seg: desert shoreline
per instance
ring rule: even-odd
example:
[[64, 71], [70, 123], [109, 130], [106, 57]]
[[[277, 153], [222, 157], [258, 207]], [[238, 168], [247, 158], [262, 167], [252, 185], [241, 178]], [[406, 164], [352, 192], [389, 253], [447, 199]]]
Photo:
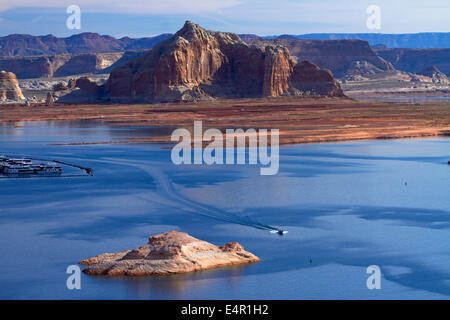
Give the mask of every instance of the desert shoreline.
[[[433, 101], [417, 103], [382, 103], [341, 98], [280, 98], [240, 99], [227, 99], [210, 102], [156, 104], [152, 105], [138, 104], [70, 105], [56, 105], [52, 106], [38, 105], [29, 106], [13, 105], [0, 105], [0, 124], [12, 123], [18, 127], [22, 121], [98, 121], [99, 125], [143, 126], [183, 128], [192, 129], [193, 120], [202, 120], [204, 128], [255, 128], [280, 129], [280, 145], [351, 141], [433, 137], [450, 135], [450, 104], [445, 101]], [[170, 134], [154, 137], [134, 137], [121, 140], [69, 143], [75, 145], [120, 143], [170, 143]]]

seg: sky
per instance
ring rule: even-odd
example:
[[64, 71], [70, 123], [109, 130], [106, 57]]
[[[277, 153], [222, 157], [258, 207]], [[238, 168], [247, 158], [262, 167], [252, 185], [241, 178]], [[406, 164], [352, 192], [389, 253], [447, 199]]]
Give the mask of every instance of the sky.
[[[124, 36], [137, 37], [152, 36], [163, 33], [173, 33], [182, 27], [185, 20], [190, 20], [208, 29], [213, 30], [264, 35], [319, 33], [407, 33], [430, 32], [450, 32], [450, 0], [271, 0], [93, 0], [0, 0], [0, 36], [16, 33], [38, 35], [52, 34], [58, 36], [68, 36], [83, 32], [95, 32], [120, 37]], [[66, 21], [70, 15], [66, 11], [69, 5], [77, 5], [81, 10], [81, 29], [67, 29]], [[367, 14], [367, 8], [372, 5], [380, 7], [380, 29], [369, 29], [366, 22], [371, 14]]]

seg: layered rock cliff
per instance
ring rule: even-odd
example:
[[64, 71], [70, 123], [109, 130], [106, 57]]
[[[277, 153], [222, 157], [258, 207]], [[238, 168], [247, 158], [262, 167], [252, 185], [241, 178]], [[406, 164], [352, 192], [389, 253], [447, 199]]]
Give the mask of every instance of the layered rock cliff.
[[0, 101], [8, 101], [15, 102], [20, 101], [25, 99], [20, 88], [17, 80], [15, 75], [10, 72], [0, 71]]
[[437, 67], [440, 71], [450, 77], [450, 49], [380, 49], [376, 50], [377, 54], [393, 64], [397, 69], [408, 72], [420, 74], [421, 71], [432, 66]]
[[343, 92], [340, 85], [335, 81], [331, 72], [326, 69], [321, 69], [316, 65], [308, 61], [303, 61], [294, 66], [290, 84], [293, 89], [312, 95], [342, 96]]
[[360, 40], [367, 41], [372, 46], [383, 45], [389, 48], [450, 48], [450, 32], [444, 32], [440, 33], [432, 32], [426, 33], [420, 32], [422, 33], [408, 34], [394, 34], [372, 33], [319, 33], [296, 35], [283, 35], [276, 37], [269, 37], [272, 38], [297, 39], [309, 40], [313, 39], [318, 40]]
[[[308, 72], [315, 73], [309, 78], [313, 79], [314, 86], [309, 88], [307, 84], [302, 82], [304, 78], [299, 76], [299, 71], [295, 72], [296, 63], [290, 56], [289, 50], [280, 46], [268, 46], [263, 49], [255, 46], [250, 46], [241, 40], [236, 34], [208, 31], [191, 22], [187, 21], [181, 30], [169, 39], [156, 45], [149, 53], [124, 65], [113, 70], [106, 85], [106, 91], [112, 99], [149, 101], [177, 101], [211, 99], [218, 97], [229, 98], [292, 95], [302, 95], [306, 92], [323, 95], [343, 95], [338, 83], [336, 83], [330, 73], [324, 73], [318, 68], [309, 68]], [[330, 91], [313, 89], [333, 87]], [[316, 84], [323, 81], [322, 85]]]
[[346, 76], [361, 75], [361, 76], [390, 71], [394, 70], [392, 64], [379, 57], [372, 49], [367, 42], [359, 40], [297, 40], [278, 38], [280, 39], [271, 39], [254, 38], [246, 36], [248, 43], [263, 48], [269, 45], [281, 45], [289, 49], [290, 54], [298, 61], [306, 60], [315, 64], [322, 68], [330, 69], [337, 78], [345, 78]]
[[127, 250], [116, 253], [105, 253], [98, 256], [83, 260], [79, 263], [90, 266], [82, 271], [90, 275], [127, 276], [137, 276], [164, 275], [178, 273], [184, 273], [240, 264], [244, 264], [258, 262], [260, 259], [251, 253], [245, 251], [241, 245], [235, 242], [229, 243], [223, 246], [219, 247], [205, 241], [199, 240], [183, 232], [171, 231], [166, 233], [149, 237], [148, 244], [132, 250]]
[[53, 77], [73, 75], [89, 73], [96, 73], [101, 72], [114, 64], [117, 64], [124, 54], [122, 53], [91, 53], [87, 54], [65, 54], [46, 56], [7, 57], [0, 57], [0, 69], [12, 72], [20, 79], [37, 78]]

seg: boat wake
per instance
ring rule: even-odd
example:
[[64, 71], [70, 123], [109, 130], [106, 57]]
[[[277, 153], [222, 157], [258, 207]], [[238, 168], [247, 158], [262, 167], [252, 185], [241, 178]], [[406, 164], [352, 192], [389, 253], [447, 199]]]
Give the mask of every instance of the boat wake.
[[110, 159], [106, 161], [117, 164], [134, 166], [144, 171], [152, 177], [157, 185], [157, 192], [166, 199], [178, 207], [183, 207], [183, 209], [203, 216], [226, 222], [252, 227], [257, 229], [270, 231], [276, 233], [282, 231], [275, 227], [261, 223], [254, 218], [247, 215], [242, 215], [235, 213], [225, 211], [218, 208], [209, 206], [188, 198], [176, 191], [172, 183], [166, 174], [155, 165], [144, 164], [140, 162], [130, 160], [125, 162]]
[[[118, 160], [114, 158], [105, 158], [100, 160], [96, 160], [90, 159], [89, 161], [104, 163], [108, 163], [125, 166], [133, 166], [145, 172], [152, 177], [157, 185], [157, 192], [166, 200], [170, 201], [173, 207], [182, 207], [183, 210], [187, 210], [193, 213], [225, 222], [251, 227], [262, 230], [266, 230], [273, 233], [277, 233], [281, 235], [287, 232], [272, 226], [261, 223], [256, 219], [250, 216], [225, 211], [215, 207], [209, 206], [188, 198], [176, 191], [172, 183], [166, 174], [162, 170], [158, 168], [159, 163], [153, 162], [150, 164], [141, 161], [129, 160]], [[90, 172], [86, 171], [89, 175], [93, 175], [90, 168], [86, 168], [76, 165], [68, 164], [84, 170], [88, 169]], [[52, 161], [66, 165], [69, 163], [58, 160], [53, 160]], [[85, 159], [77, 159], [80, 160], [87, 160]], [[65, 177], [63, 174], [61, 177]], [[76, 160], [72, 158], [71, 160]]]

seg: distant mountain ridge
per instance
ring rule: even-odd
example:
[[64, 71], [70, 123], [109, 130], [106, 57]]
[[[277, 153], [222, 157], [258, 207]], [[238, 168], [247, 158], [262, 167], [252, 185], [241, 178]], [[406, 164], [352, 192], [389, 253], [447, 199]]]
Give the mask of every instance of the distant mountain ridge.
[[[16, 34], [0, 37], [0, 56], [28, 56], [43, 55], [93, 53], [99, 53], [122, 52], [130, 50], [152, 49], [154, 45], [171, 37], [173, 35], [168, 33], [151, 37], [135, 38], [125, 37], [118, 39], [108, 35], [102, 35], [95, 33], [86, 32], [64, 38], [60, 38], [53, 35], [36, 36], [21, 34]], [[298, 39], [309, 40], [362, 40], [367, 41], [371, 46], [384, 45], [390, 48], [450, 48], [450, 33], [428, 33], [406, 34], [383, 34], [371, 33], [349, 34], [324, 33], [320, 34], [285, 35], [273, 36], [265, 36], [261, 37], [253, 34], [239, 34], [242, 40], [248, 42], [251, 40], [275, 39], [294, 40]]]
[[95, 53], [100, 53], [123, 52], [129, 50], [151, 49], [157, 43], [171, 37], [171, 34], [162, 34], [157, 36], [134, 39], [127, 37], [117, 39], [111, 36], [94, 33], [81, 33], [65, 38], [59, 38], [52, 35], [40, 36], [35, 36], [19, 34], [15, 34], [3, 37], [0, 37], [0, 56], [28, 56], [45, 55], [66, 54]]
[[374, 51], [381, 57], [392, 64], [396, 69], [408, 72], [423, 74], [427, 68], [434, 67], [448, 76], [450, 76], [450, 49], [445, 48], [443, 49], [401, 49], [398, 48], [394, 49], [378, 49]]
[[[340, 34], [284, 35], [276, 37], [262, 37], [251, 34], [239, 34], [240, 39], [263, 50], [268, 45], [285, 46], [298, 61], [307, 60], [323, 68], [331, 70], [337, 78], [348, 79], [397, 70], [419, 74], [428, 68], [435, 67], [441, 72], [450, 77], [450, 48], [388, 48], [394, 45], [407, 46], [418, 40], [435, 39], [427, 45], [446, 45], [446, 37], [450, 37], [450, 33], [435, 33], [431, 34], [395, 35], [371, 34]], [[163, 34], [153, 37], [135, 38], [125, 37], [118, 39], [111, 36], [94, 33], [81, 33], [65, 38], [59, 38], [52, 35], [41, 36], [21, 35], [16, 34], [0, 38], [0, 69], [15, 73], [18, 79], [63, 76], [90, 73], [109, 73], [115, 68], [143, 55], [157, 44], [171, 38], [173, 34]], [[424, 43], [415, 42], [418, 45], [425, 46]], [[366, 37], [366, 40], [353, 39]], [[385, 43], [379, 43], [385, 37]], [[328, 40], [341, 38], [345, 40]], [[311, 41], [307, 38], [317, 38]]]
[[266, 36], [261, 38], [270, 39], [285, 39], [292, 40], [296, 39], [311, 40], [361, 40], [368, 41], [371, 46], [382, 44], [390, 48], [450, 48], [450, 33], [426, 33], [404, 34], [393, 34], [371, 33], [318, 33], [316, 34], [286, 35], [272, 36]]

